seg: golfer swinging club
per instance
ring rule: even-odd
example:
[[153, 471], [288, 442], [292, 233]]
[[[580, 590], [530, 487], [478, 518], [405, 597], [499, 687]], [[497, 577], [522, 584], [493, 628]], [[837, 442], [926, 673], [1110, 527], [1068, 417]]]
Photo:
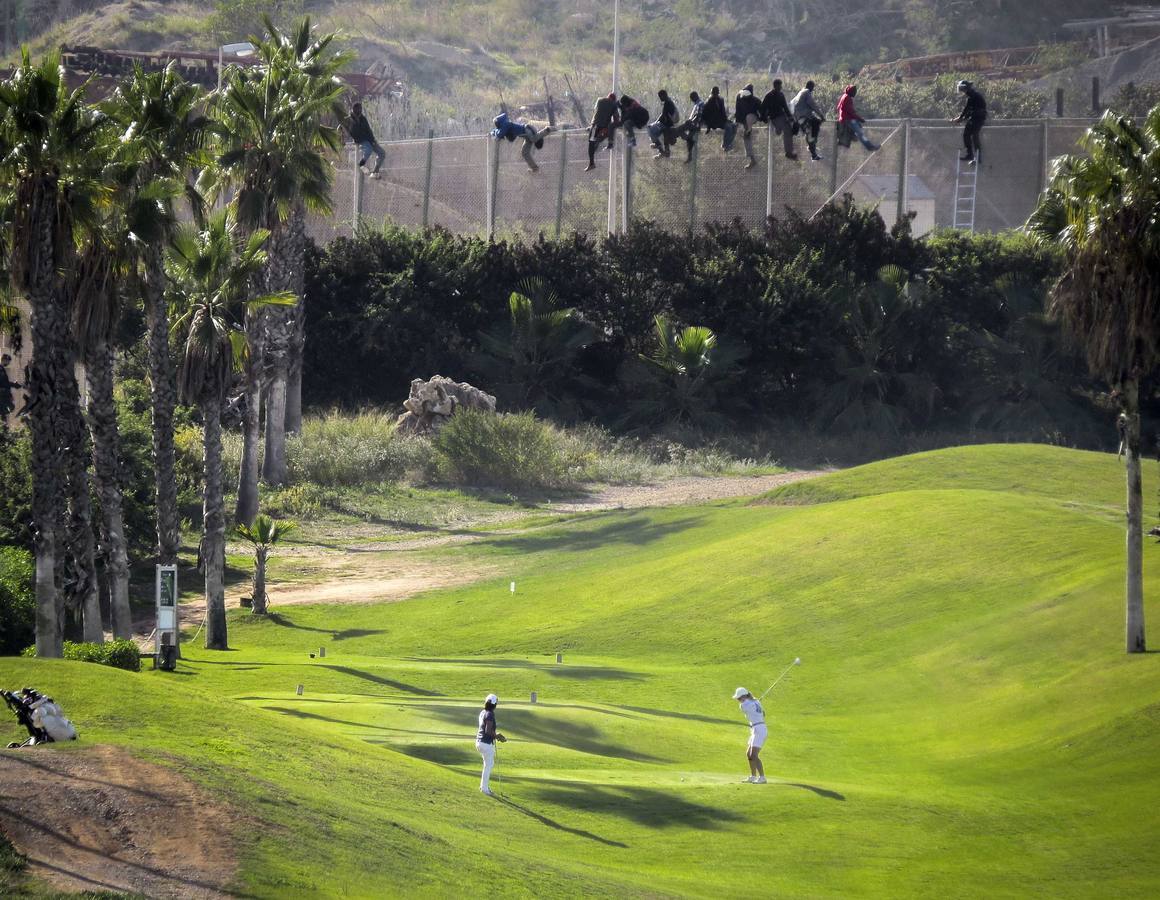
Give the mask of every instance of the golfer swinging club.
[[498, 697], [493, 692], [485, 698], [484, 708], [479, 715], [479, 726], [475, 745], [483, 760], [483, 767], [480, 786], [480, 791], [487, 796], [494, 796], [489, 787], [490, 776], [495, 760], [495, 741], [506, 742], [506, 737], [496, 731], [496, 720], [494, 711], [498, 703]]
[[734, 694], [734, 699], [739, 701], [740, 709], [749, 722], [750, 734], [746, 754], [751, 772], [750, 776], [743, 779], [743, 783], [765, 784], [766, 780], [762, 763], [760, 759], [760, 752], [767, 736], [764, 710], [759, 701], [746, 688], [738, 687]]

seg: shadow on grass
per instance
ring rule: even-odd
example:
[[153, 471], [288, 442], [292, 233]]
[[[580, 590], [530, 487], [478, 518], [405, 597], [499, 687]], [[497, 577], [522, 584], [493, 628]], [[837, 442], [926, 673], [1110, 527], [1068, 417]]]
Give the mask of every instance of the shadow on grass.
[[688, 827], [700, 830], [715, 830], [727, 824], [745, 821], [746, 817], [730, 809], [695, 803], [658, 789], [630, 786], [615, 786], [573, 783], [540, 788], [536, 792], [536, 797], [546, 802], [595, 814], [626, 819], [648, 828]]
[[845, 802], [846, 798], [844, 795], [838, 792], [812, 785], [801, 783], [775, 782], [782, 786], [800, 788], [811, 792], [821, 797]]
[[538, 672], [557, 678], [569, 678], [579, 680], [613, 680], [642, 681], [650, 676], [619, 668], [595, 666], [570, 666], [566, 664], [538, 663], [526, 660], [505, 659], [453, 658], [404, 657], [404, 661], [413, 662], [470, 666], [484, 668], [514, 668]]
[[616, 708], [652, 716], [697, 721], [711, 724], [728, 725], [733, 726], [745, 723], [743, 721], [733, 720], [683, 712], [677, 712], [652, 708], [624, 705], [615, 705]]
[[446, 766], [467, 765], [480, 762], [479, 754], [461, 746], [444, 744], [420, 743], [412, 744], [391, 744], [392, 748], [410, 757]]
[[320, 667], [339, 673], [347, 675], [418, 696], [431, 697], [443, 696], [440, 692], [426, 689], [390, 679], [365, 671], [345, 666], [325, 664]]
[[508, 538], [489, 538], [484, 542], [489, 546], [505, 549], [514, 549], [524, 552], [555, 551], [585, 552], [615, 544], [644, 546], [697, 526], [705, 519], [703, 515], [691, 515], [663, 522], [655, 522], [649, 515], [642, 513], [621, 514], [613, 513], [618, 519], [587, 530], [570, 530], [539, 535], [525, 535]]
[[527, 816], [550, 828], [600, 843], [606, 846], [621, 848], [627, 848], [628, 845], [621, 842], [607, 839], [588, 831], [564, 825], [544, 815], [512, 801], [504, 797], [496, 795], [495, 799], [502, 804]]
[[[662, 758], [617, 745], [602, 739], [600, 729], [590, 724], [562, 720], [539, 714], [529, 709], [501, 709], [497, 714], [500, 730], [517, 736], [522, 739], [598, 756], [642, 762], [665, 762]], [[478, 708], [466, 705], [429, 706], [427, 712], [444, 722], [474, 726], [478, 715]]]
[[302, 625], [295, 622], [284, 614], [275, 612], [266, 615], [266, 620], [277, 626], [329, 635], [336, 641], [387, 634], [386, 629], [350, 629], [340, 630], [320, 628]]

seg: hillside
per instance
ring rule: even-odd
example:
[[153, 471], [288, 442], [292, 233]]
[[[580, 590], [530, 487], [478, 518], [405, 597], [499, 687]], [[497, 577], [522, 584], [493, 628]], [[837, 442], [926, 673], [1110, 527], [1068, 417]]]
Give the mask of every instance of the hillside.
[[[482, 562], [493, 578], [399, 603], [285, 607], [267, 622], [232, 613], [230, 653], [211, 653], [189, 644], [177, 676], [126, 673], [67, 662], [1, 660], [0, 684], [32, 683], [57, 694], [82, 731], [81, 745], [26, 754], [75, 753], [96, 742], [118, 745], [189, 774], [237, 818], [238, 889], [252, 896], [489, 893], [508, 895], [725, 896], [1154, 896], [1160, 885], [1155, 761], [1160, 745], [1160, 655], [1126, 656], [1122, 650], [1122, 471], [1115, 457], [1035, 446], [955, 449], [892, 460], [783, 488], [762, 502], [603, 513], [436, 549], [448, 563]], [[737, 683], [762, 691], [795, 655], [804, 661], [768, 699], [767, 786], [741, 785], [745, 732], [730, 694]], [[500, 801], [479, 797], [472, 735], [480, 698], [491, 689], [500, 694]], [[1148, 616], [1160, 622], [1160, 571], [1152, 544], [1146, 548]]]

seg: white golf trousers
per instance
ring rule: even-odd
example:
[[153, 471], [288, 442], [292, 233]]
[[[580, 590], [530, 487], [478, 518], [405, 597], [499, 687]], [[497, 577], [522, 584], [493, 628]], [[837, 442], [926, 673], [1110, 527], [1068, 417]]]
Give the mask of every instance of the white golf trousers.
[[488, 792], [490, 776], [495, 760], [495, 748], [494, 744], [489, 744], [477, 741], [475, 745], [483, 760], [483, 767], [480, 786], [481, 790]]

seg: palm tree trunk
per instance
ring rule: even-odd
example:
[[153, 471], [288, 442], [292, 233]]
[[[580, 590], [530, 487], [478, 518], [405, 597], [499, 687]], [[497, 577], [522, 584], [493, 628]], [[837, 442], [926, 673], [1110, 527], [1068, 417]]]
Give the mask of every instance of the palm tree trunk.
[[99, 590], [96, 562], [96, 543], [92, 519], [92, 506], [88, 468], [90, 457], [87, 432], [81, 411], [79, 393], [74, 369], [75, 357], [70, 353], [69, 365], [58, 370], [57, 394], [61, 409], [61, 452], [66, 470], [66, 486], [68, 509], [66, 528], [66, 567], [65, 590], [67, 606], [81, 613], [83, 641], [103, 644], [104, 632], [100, 611]]
[[1128, 653], [1142, 653], [1146, 651], [1143, 595], [1143, 506], [1140, 451], [1141, 439], [1141, 428], [1138, 397], [1139, 387], [1136, 379], [1130, 379], [1124, 384], [1123, 395], [1124, 412], [1126, 419], [1125, 447], [1127, 484], [1127, 563], [1126, 586], [1126, 649]]
[[[274, 307], [262, 311], [265, 362], [270, 376], [267, 399], [263, 477], [270, 484], [281, 487], [288, 483], [285, 441], [288, 383], [291, 364], [290, 357], [295, 325], [293, 309]], [[303, 243], [297, 234], [302, 230], [301, 216], [292, 214], [288, 221], [272, 231], [268, 247], [268, 260], [265, 271], [267, 292], [293, 291], [300, 297]]]
[[93, 444], [94, 468], [102, 515], [102, 551], [109, 576], [112, 629], [114, 639], [130, 638], [132, 631], [129, 598], [129, 565], [123, 518], [123, 496], [121, 484], [119, 433], [114, 395], [113, 350], [106, 342], [89, 353], [86, 369], [88, 385], [88, 421]]
[[145, 252], [144, 296], [148, 329], [148, 344], [151, 391], [152, 439], [154, 464], [158, 561], [163, 564], [176, 564], [180, 541], [180, 528], [175, 470], [174, 413], [176, 406], [176, 380], [174, 363], [170, 352], [168, 312], [164, 297], [165, 281], [162, 246], [150, 243]]
[[261, 386], [264, 361], [264, 342], [262, 338], [261, 314], [260, 310], [249, 310], [246, 314], [246, 330], [249, 353], [245, 366], [244, 377], [245, 407], [243, 421], [243, 448], [239, 471], [238, 493], [234, 518], [238, 524], [250, 524], [258, 514], [259, 508], [258, 484], [259, 474], [258, 452], [262, 435], [260, 414], [262, 393]]
[[296, 434], [301, 433], [302, 417], [302, 384], [305, 338], [305, 272], [304, 268], [307, 237], [305, 223], [305, 207], [300, 203], [295, 206], [291, 222], [293, 239], [295, 243], [294, 256], [296, 263], [294, 274], [294, 283], [291, 288], [299, 299], [293, 310], [289, 352], [289, 373], [287, 387], [286, 420], [285, 426], [287, 433]]
[[227, 650], [228, 646], [224, 591], [225, 539], [225, 511], [222, 466], [221, 404], [216, 394], [201, 403], [204, 425], [204, 442], [203, 549], [205, 568], [206, 627], [205, 645], [206, 649]]
[[256, 615], [265, 615], [267, 612], [266, 579], [267, 550], [259, 545], [255, 550], [255, 570], [253, 582], [252, 613]]

